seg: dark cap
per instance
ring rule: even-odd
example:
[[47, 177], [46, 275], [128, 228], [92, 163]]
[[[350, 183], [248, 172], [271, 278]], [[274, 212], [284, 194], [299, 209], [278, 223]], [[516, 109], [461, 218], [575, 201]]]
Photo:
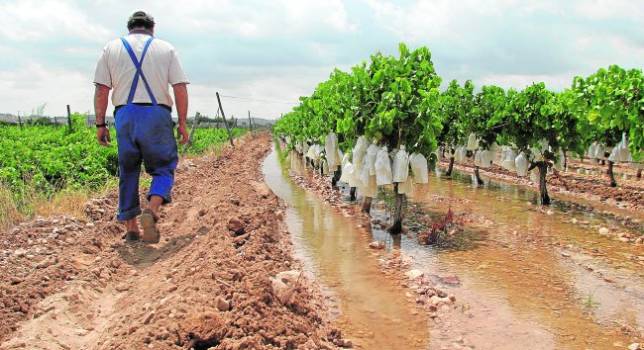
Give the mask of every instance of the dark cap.
[[153, 29], [155, 25], [154, 18], [145, 12], [143, 11], [137, 11], [132, 14], [128, 20], [127, 26], [128, 30], [132, 30], [133, 28], [142, 27], [149, 30]]

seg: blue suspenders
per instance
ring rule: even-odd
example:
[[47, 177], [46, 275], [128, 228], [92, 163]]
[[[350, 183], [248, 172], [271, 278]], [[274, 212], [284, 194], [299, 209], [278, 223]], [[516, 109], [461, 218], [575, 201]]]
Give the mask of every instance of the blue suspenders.
[[130, 90], [127, 102], [129, 106], [133, 101], [134, 96], [139, 80], [139, 76], [143, 81], [145, 87], [153, 105], [155, 106], [157, 105], [157, 101], [152, 92], [152, 91], [142, 70], [142, 64], [148, 49], [151, 43], [154, 38], [150, 37], [146, 42], [140, 60], [138, 60], [132, 48], [125, 38], [122, 37], [121, 40], [131, 59], [136, 69], [136, 71]]

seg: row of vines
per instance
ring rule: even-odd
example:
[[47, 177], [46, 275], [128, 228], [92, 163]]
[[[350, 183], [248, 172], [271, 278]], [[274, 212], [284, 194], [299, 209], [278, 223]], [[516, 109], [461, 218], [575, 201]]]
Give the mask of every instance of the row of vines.
[[[522, 176], [537, 172], [542, 205], [550, 204], [546, 183], [546, 174], [550, 169], [562, 166], [570, 155], [593, 158], [607, 163], [610, 186], [618, 186], [611, 170], [616, 162], [625, 162], [641, 167], [644, 142], [644, 77], [641, 69], [625, 69], [614, 65], [586, 77], [575, 77], [570, 87], [559, 92], [549, 90], [544, 83], [534, 83], [522, 90], [506, 89], [492, 85], [482, 86], [478, 90], [470, 80], [461, 84], [452, 80], [444, 91], [440, 88], [442, 80], [435, 70], [429, 49], [424, 46], [412, 51], [400, 43], [398, 58], [377, 53], [367, 62], [354, 66], [349, 72], [334, 69], [329, 79], [319, 84], [312, 95], [300, 98], [300, 104], [278, 121], [274, 128], [275, 133], [287, 141], [290, 147], [316, 161], [325, 160], [336, 182], [341, 175], [364, 196], [363, 209], [368, 212], [375, 186], [393, 184], [397, 194], [395, 220], [391, 232], [399, 232], [402, 215], [399, 208], [408, 181], [423, 182], [422, 167], [436, 162], [438, 149], [450, 156], [449, 176], [454, 162], [471, 156], [475, 161], [477, 180], [478, 169], [490, 166], [495, 153], [502, 152], [502, 165]], [[411, 176], [407, 175], [411, 164]]]
[[[27, 194], [34, 192], [48, 197], [62, 189], [84, 189], [95, 190], [103, 187], [118, 175], [118, 160], [115, 131], [111, 129], [113, 145], [109, 147], [103, 147], [98, 144], [95, 137], [95, 128], [85, 126], [85, 115], [74, 114], [72, 132], [67, 127], [46, 125], [0, 125], [0, 186], [10, 191], [19, 206]], [[226, 130], [222, 128], [195, 129], [192, 143], [182, 151], [195, 154], [200, 153], [215, 145], [222, 144], [228, 140]], [[240, 136], [245, 130], [238, 128], [233, 128], [233, 137]]]

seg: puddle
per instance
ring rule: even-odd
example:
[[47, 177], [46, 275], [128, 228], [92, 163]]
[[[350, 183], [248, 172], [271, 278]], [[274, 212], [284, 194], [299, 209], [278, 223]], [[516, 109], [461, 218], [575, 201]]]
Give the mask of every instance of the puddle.
[[380, 272], [377, 255], [367, 247], [371, 238], [359, 231], [354, 220], [344, 216], [311, 193], [306, 191], [290, 180], [288, 172], [292, 164], [296, 169], [301, 165], [296, 161], [291, 164], [289, 157], [281, 161], [277, 152], [273, 151], [264, 162], [263, 171], [266, 182], [273, 192], [287, 203], [286, 221], [293, 238], [296, 253], [320, 284], [326, 287], [337, 303], [338, 323], [343, 331], [343, 335], [354, 343], [354, 348], [373, 349], [427, 349], [429, 333], [426, 316], [416, 311], [415, 305], [409, 303], [403, 289]]
[[[528, 346], [534, 349], [599, 349], [614, 348], [614, 344], [624, 344], [623, 348], [637, 339], [635, 335], [644, 331], [644, 276], [642, 246], [620, 242], [598, 234], [599, 227], [605, 227], [614, 230], [639, 233], [621, 225], [619, 221], [587, 211], [582, 207], [559, 202], [545, 212], [535, 205], [536, 193], [512, 185], [489, 183], [484, 189], [471, 186], [469, 177], [458, 177], [453, 180], [431, 177], [428, 186], [417, 186], [409, 200], [420, 204], [433, 215], [446, 213], [449, 207], [457, 213], [472, 213], [480, 219], [466, 228], [483, 233], [484, 240], [470, 249], [436, 250], [430, 247], [420, 247], [411, 239], [402, 238], [402, 250], [414, 258], [417, 268], [458, 275], [463, 284], [453, 292], [461, 301], [470, 303], [472, 316], [457, 326], [474, 343], [484, 348], [509, 349]], [[499, 344], [499, 325], [508, 325], [502, 332], [504, 340]], [[632, 336], [626, 335], [619, 328], [631, 329]]]

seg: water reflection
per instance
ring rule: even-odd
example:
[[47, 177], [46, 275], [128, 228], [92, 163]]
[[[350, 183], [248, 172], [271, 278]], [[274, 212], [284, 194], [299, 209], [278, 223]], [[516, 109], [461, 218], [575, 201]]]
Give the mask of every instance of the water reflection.
[[266, 182], [272, 190], [288, 204], [286, 219], [289, 230], [292, 234], [296, 250], [309, 269], [316, 275], [319, 281], [330, 289], [339, 303], [340, 315], [338, 321], [348, 337], [360, 348], [369, 349], [426, 349], [429, 335], [426, 316], [419, 314], [414, 315], [414, 305], [410, 305], [404, 295], [404, 291], [380, 272], [376, 257], [368, 247], [370, 240], [368, 233], [359, 231], [355, 222], [350, 218], [346, 218], [329, 206], [323, 203], [314, 195], [305, 191], [291, 181], [288, 175], [289, 165], [295, 171], [302, 170], [300, 159], [285, 158], [281, 163], [277, 152], [272, 152], [265, 161], [263, 169]]
[[[419, 266], [432, 270], [441, 270], [459, 275], [464, 282], [458, 293], [462, 294], [465, 300], [487, 299], [488, 305], [479, 305], [484, 308], [494, 305], [494, 310], [505, 309], [504, 305], [510, 305], [511, 312], [491, 313], [488, 319], [471, 325], [473, 336], [481, 342], [492, 342], [486, 334], [494, 330], [488, 324], [509, 323], [509, 319], [523, 319], [534, 323], [534, 329], [540, 329], [555, 337], [543, 348], [609, 348], [617, 341], [628, 342], [628, 337], [619, 332], [616, 323], [631, 324], [635, 329], [643, 327], [644, 299], [641, 261], [637, 257], [642, 255], [642, 248], [597, 235], [597, 227], [608, 227], [615, 230], [628, 230], [615, 220], [584, 211], [576, 206], [559, 202], [546, 211], [535, 205], [537, 194], [519, 187], [487, 181], [485, 188], [474, 188], [466, 177], [457, 174], [454, 180], [431, 178], [429, 186], [417, 187], [410, 200], [423, 204], [428, 211], [435, 213], [445, 213], [449, 207], [458, 212], [472, 213], [480, 219], [471, 224], [472, 228], [487, 231], [487, 242], [472, 250], [452, 251], [439, 251], [419, 249], [408, 250]], [[510, 343], [530, 341], [519, 334], [514, 334]]]
[[[310, 266], [324, 284], [331, 286], [341, 303], [342, 321], [353, 335], [360, 337], [365, 348], [426, 348], [427, 334], [426, 320], [407, 321], [413, 312], [398, 290], [378, 272], [374, 256], [365, 247], [372, 238], [384, 241], [388, 250], [399, 250], [413, 259], [415, 267], [437, 275], [457, 275], [463, 283], [455, 288], [446, 287], [465, 307], [464, 311], [451, 313], [442, 323], [431, 326], [430, 348], [452, 348], [454, 339], [461, 336], [478, 349], [596, 349], [613, 348], [614, 343], [628, 344], [633, 338], [625, 335], [619, 329], [623, 324], [641, 333], [644, 326], [644, 277], [641, 246], [625, 244], [597, 234], [599, 226], [614, 230], [630, 230], [617, 220], [588, 211], [584, 206], [557, 200], [548, 211], [536, 206], [538, 194], [521, 187], [489, 180], [481, 187], [472, 185], [469, 176], [456, 173], [452, 179], [431, 176], [429, 185], [415, 187], [409, 199], [424, 206], [430, 216], [444, 215], [448, 209], [472, 214], [477, 219], [466, 228], [478, 234], [476, 243], [463, 249], [439, 249], [419, 245], [411, 235], [393, 237], [381, 229], [374, 229], [370, 235], [358, 230], [355, 220], [343, 217], [289, 180], [288, 168], [303, 174], [307, 172], [299, 158], [288, 158], [280, 169], [275, 152], [266, 161], [264, 169], [269, 186], [291, 206], [286, 219], [296, 242], [296, 250], [305, 254]], [[382, 203], [376, 203], [372, 213], [375, 218], [386, 221], [390, 219]]]

